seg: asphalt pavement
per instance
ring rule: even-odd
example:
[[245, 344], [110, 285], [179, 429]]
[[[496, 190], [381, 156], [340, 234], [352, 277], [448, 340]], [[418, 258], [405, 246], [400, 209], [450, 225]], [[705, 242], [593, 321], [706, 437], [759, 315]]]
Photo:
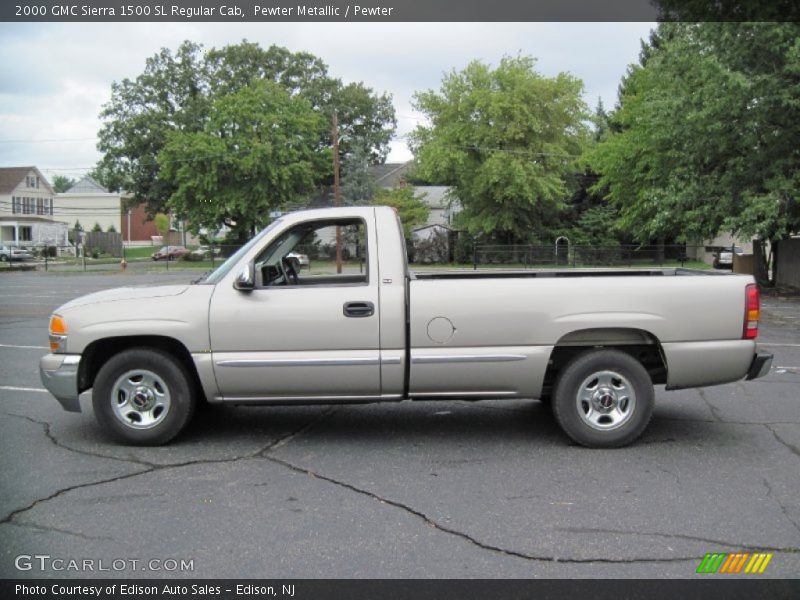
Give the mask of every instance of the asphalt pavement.
[[94, 421], [88, 393], [82, 398], [83, 414], [65, 413], [39, 382], [38, 359], [46, 353], [48, 317], [53, 309], [77, 295], [120, 285], [189, 281], [196, 273], [173, 271], [161, 273], [0, 273], [0, 578], [96, 577], [299, 578], [378, 578], [693, 577], [705, 553], [762, 552], [774, 554], [762, 577], [800, 577], [800, 298], [775, 295], [764, 297], [760, 343], [776, 355], [772, 372], [761, 380], [669, 393], [658, 387], [655, 415], [645, 435], [631, 447], [615, 450], [589, 450], [571, 444], [559, 429], [546, 406], [536, 401], [412, 402], [333, 407], [227, 407], [202, 410], [186, 432], [167, 447], [131, 448], [108, 441]]

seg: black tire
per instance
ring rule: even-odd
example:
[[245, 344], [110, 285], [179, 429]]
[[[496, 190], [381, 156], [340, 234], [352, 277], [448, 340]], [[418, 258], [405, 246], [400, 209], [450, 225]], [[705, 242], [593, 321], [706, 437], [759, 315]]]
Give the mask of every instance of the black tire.
[[8, 259], [7, 255], [3, 254], [1, 255], [0, 256], [0, 260], [1, 262], [5, 262], [9, 260]]
[[613, 448], [628, 445], [638, 438], [646, 428], [651, 418], [654, 405], [654, 389], [649, 375], [640, 362], [628, 354], [621, 351], [608, 349], [598, 349], [585, 352], [575, 357], [558, 375], [553, 396], [552, 405], [555, 418], [566, 434], [574, 441], [584, 446], [594, 448]]
[[116, 440], [133, 445], [159, 445], [167, 443], [180, 433], [190, 421], [195, 409], [195, 400], [190, 378], [182, 364], [166, 352], [152, 348], [134, 348], [116, 354], [105, 363], [98, 373], [93, 386], [93, 405], [95, 416], [103, 429]]

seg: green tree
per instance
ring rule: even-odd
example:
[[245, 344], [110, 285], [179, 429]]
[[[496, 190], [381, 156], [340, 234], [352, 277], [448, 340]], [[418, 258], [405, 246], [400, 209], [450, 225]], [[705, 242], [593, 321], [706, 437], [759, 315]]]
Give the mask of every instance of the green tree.
[[411, 138], [419, 177], [451, 186], [453, 194], [463, 205], [460, 222], [472, 233], [494, 233], [507, 241], [527, 239], [532, 232], [557, 219], [567, 193], [566, 179], [589, 134], [584, 122], [588, 115], [586, 106], [581, 98], [582, 82], [564, 72], [550, 79], [536, 72], [534, 59], [529, 57], [504, 57], [496, 69], [475, 60], [463, 70], [445, 75], [439, 93], [431, 90], [415, 94], [415, 108], [427, 116], [432, 125], [418, 127]]
[[[276, 45], [263, 50], [258, 44], [247, 42], [203, 51], [201, 46], [186, 41], [174, 53], [166, 48], [147, 60], [144, 72], [133, 80], [127, 79], [112, 85], [111, 99], [102, 109], [98, 148], [105, 154], [93, 174], [110, 190], [126, 189], [139, 201], [147, 202], [150, 214], [168, 209], [169, 200], [177, 191], [179, 184], [161, 171], [165, 162], [156, 160], [174, 133], [202, 133], [207, 127], [217, 101], [264, 82], [271, 82], [293, 97], [301, 97], [326, 121], [318, 131], [314, 143], [318, 149], [331, 148], [330, 121], [334, 109], [338, 109], [341, 137], [340, 151], [344, 157], [360, 142], [374, 163], [384, 160], [395, 128], [394, 112], [390, 96], [376, 94], [361, 83], [344, 85], [340, 80], [330, 76], [326, 65], [321, 59], [304, 52], [293, 53]], [[326, 169], [316, 175], [319, 180], [331, 176], [331, 169]]]
[[381, 189], [376, 193], [372, 203], [376, 206], [389, 206], [395, 208], [404, 230], [405, 238], [410, 240], [412, 230], [416, 227], [423, 224], [427, 221], [430, 210], [423, 200], [424, 196], [414, 196], [414, 187], [406, 186], [389, 189]]
[[329, 172], [332, 161], [330, 152], [316, 144], [324, 124], [321, 117], [303, 97], [291, 95], [278, 84], [262, 81], [216, 99], [202, 132], [173, 132], [158, 157], [164, 177], [175, 183], [176, 191], [171, 195], [170, 205], [177, 214], [191, 216], [192, 228], [215, 227], [222, 223], [233, 229], [238, 240], [243, 241], [269, 222], [269, 212], [312, 191], [320, 173]]
[[358, 146], [344, 158], [342, 165], [342, 174], [341, 193], [344, 205], [362, 205], [369, 204], [374, 196], [376, 190], [375, 182], [370, 170], [370, 156], [363, 146]]
[[800, 229], [800, 211], [797, 200], [800, 156], [796, 149], [800, 126], [800, 23], [663, 23], [643, 47], [639, 65], [631, 67], [620, 88], [619, 108], [610, 119], [614, 125], [600, 144], [589, 153], [589, 162], [602, 176], [598, 185], [607, 187], [608, 198], [620, 208], [622, 226], [641, 240], [673, 235], [688, 242], [709, 239], [724, 231], [741, 236], [758, 236], [773, 243]]
[[618, 246], [617, 227], [618, 215], [613, 206], [603, 205], [596, 205], [588, 208], [580, 214], [575, 225], [568, 235], [571, 243], [579, 245], [614, 246]]
[[127, 78], [112, 84], [110, 101], [104, 106], [100, 115], [103, 124], [98, 134], [98, 148], [104, 155], [94, 171], [97, 180], [110, 190], [124, 189], [133, 195], [137, 202], [145, 202], [151, 215], [166, 210], [166, 202], [175, 189], [174, 182], [159, 177], [159, 166], [155, 158], [166, 143], [169, 133], [173, 131], [195, 131], [201, 128], [209, 109], [209, 80], [199, 45], [186, 41], [173, 53], [166, 49], [147, 59], [144, 72], [133, 80]]
[[166, 214], [162, 213], [156, 213], [153, 219], [155, 227], [157, 231], [162, 237], [167, 235], [170, 229], [170, 219]]
[[99, 222], [95, 222], [91, 230], [93, 232], [102, 232], [102, 228]]
[[62, 175], [54, 175], [52, 183], [53, 190], [57, 193], [63, 193], [70, 189], [76, 182], [76, 180]]

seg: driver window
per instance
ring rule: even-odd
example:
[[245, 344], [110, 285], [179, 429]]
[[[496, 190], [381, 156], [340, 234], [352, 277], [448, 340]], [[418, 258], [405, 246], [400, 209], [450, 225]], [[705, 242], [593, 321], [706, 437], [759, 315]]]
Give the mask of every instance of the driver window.
[[[306, 286], [311, 285], [363, 285], [368, 284], [366, 242], [366, 224], [360, 219], [318, 221], [303, 223], [286, 231], [262, 251], [255, 261], [258, 287]], [[337, 237], [340, 257], [340, 268], [337, 268]]]

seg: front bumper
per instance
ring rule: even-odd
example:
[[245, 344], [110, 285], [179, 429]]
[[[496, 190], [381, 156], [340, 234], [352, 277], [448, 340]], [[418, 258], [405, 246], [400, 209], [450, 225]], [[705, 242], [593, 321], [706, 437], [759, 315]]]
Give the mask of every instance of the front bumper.
[[772, 365], [773, 355], [763, 351], [757, 351], [754, 357], [746, 377], [746, 380], [750, 380], [762, 377], [768, 374]]
[[81, 356], [72, 354], [48, 354], [40, 359], [40, 377], [44, 386], [58, 401], [65, 410], [71, 412], [81, 412], [78, 388], [78, 371]]

